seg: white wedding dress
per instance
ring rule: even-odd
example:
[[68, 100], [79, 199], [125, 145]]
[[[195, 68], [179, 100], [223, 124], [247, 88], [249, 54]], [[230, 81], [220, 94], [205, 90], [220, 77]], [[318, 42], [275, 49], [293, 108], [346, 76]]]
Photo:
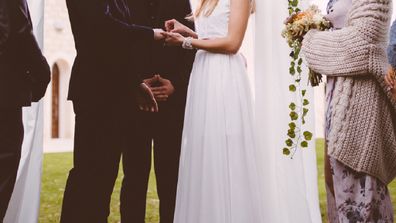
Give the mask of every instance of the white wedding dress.
[[[209, 53], [200, 49], [197, 53], [192, 72], [188, 92], [183, 135], [176, 209], [174, 223], [262, 223], [261, 190], [259, 168], [256, 159], [258, 157], [254, 129], [252, 94], [247, 74], [245, 60], [241, 54], [230, 55]], [[196, 21], [197, 32], [200, 39], [207, 38], [219, 38], [227, 35], [230, 10], [230, 0], [219, 0], [217, 7], [209, 17], [200, 16]]]

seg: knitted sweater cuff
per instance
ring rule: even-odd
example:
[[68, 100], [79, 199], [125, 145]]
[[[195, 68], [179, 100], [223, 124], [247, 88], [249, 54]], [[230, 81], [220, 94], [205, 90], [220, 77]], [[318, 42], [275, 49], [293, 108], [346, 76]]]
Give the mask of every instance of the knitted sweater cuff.
[[369, 44], [363, 39], [359, 35], [354, 27], [347, 27], [341, 30], [331, 31], [324, 31], [312, 30], [308, 32], [304, 38], [302, 48], [302, 52], [304, 55], [307, 65], [316, 72], [329, 76], [347, 76], [368, 75], [368, 66], [367, 62], [369, 58]]

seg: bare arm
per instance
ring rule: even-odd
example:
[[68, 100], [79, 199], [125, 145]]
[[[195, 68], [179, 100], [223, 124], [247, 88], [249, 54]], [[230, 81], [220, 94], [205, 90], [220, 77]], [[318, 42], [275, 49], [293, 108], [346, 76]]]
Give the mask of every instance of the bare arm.
[[[215, 53], [234, 54], [238, 52], [242, 44], [246, 31], [251, 10], [250, 0], [231, 0], [231, 10], [229, 23], [228, 34], [226, 37], [213, 39], [192, 39], [192, 46], [197, 49], [200, 49]], [[168, 33], [167, 43], [173, 45], [180, 45], [184, 42], [184, 37], [177, 33]]]

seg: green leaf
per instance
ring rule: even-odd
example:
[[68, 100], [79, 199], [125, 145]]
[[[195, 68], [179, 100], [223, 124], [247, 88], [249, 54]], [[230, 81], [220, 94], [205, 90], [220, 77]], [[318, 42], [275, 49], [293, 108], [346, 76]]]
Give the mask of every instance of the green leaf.
[[296, 124], [294, 122], [290, 122], [289, 125], [290, 129], [294, 130], [296, 128]]
[[309, 101], [306, 99], [303, 100], [303, 105], [305, 106], [309, 105]]
[[296, 72], [294, 67], [290, 67], [289, 69], [289, 73], [292, 75], [295, 75]]
[[296, 45], [294, 53], [294, 58], [293, 56], [294, 60], [296, 60], [300, 57], [299, 56], [301, 49], [298, 45], [297, 47]]
[[303, 97], [304, 96], [306, 95], [306, 90], [302, 90], [301, 92]]
[[308, 146], [308, 142], [307, 141], [303, 141], [302, 143], [301, 141], [301, 147], [303, 148], [307, 148]]
[[309, 110], [310, 109], [304, 108], [303, 109], [303, 115], [304, 117], [308, 114]]
[[287, 139], [289, 140], [285, 140], [287, 141], [285, 142], [287, 146], [291, 147], [293, 145], [293, 141], [291, 139]]
[[302, 72], [301, 66], [299, 66], [297, 67], [297, 71], [300, 75]]
[[303, 62], [303, 59], [301, 57], [298, 61], [298, 65], [301, 66]]
[[288, 130], [288, 134], [287, 134], [290, 138], [294, 139], [296, 136], [295, 132], [293, 131], [295, 130]]
[[289, 107], [293, 112], [296, 108], [296, 104], [295, 103], [291, 103], [289, 106]]
[[292, 120], [294, 121], [297, 120], [299, 116], [296, 112], [292, 111], [292, 113], [291, 111], [289, 115], [291, 119]]
[[297, 90], [296, 86], [294, 84], [290, 84], [292, 85], [289, 85], [289, 91], [294, 92]]
[[289, 156], [291, 154], [290, 149], [286, 148], [283, 149], [283, 154], [287, 156]]
[[307, 131], [306, 131], [303, 133], [305, 140], [309, 141], [312, 140], [313, 134], [311, 132]]

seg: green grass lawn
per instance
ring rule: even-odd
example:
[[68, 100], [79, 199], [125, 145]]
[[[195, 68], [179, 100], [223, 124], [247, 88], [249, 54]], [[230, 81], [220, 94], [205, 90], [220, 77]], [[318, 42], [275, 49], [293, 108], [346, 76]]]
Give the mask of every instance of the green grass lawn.
[[[72, 165], [72, 153], [63, 153], [61, 154], [46, 154], [44, 158], [44, 162], [41, 204], [39, 223], [58, 223], [59, 221], [62, 199], [63, 194], [68, 172]], [[159, 202], [156, 193], [155, 180], [153, 172], [150, 178], [150, 182], [148, 196], [146, 222], [149, 223], [158, 223], [158, 212]], [[319, 182], [320, 204], [323, 218], [325, 223], [326, 202], [325, 197], [323, 162], [323, 141], [318, 139], [317, 145], [319, 176]], [[120, 222], [119, 217], [119, 200], [121, 180], [122, 172], [120, 172], [114, 191], [112, 198], [111, 210], [111, 214], [109, 218], [109, 223], [116, 223]], [[394, 207], [396, 207], [396, 182], [391, 184], [390, 189], [392, 195]]]

